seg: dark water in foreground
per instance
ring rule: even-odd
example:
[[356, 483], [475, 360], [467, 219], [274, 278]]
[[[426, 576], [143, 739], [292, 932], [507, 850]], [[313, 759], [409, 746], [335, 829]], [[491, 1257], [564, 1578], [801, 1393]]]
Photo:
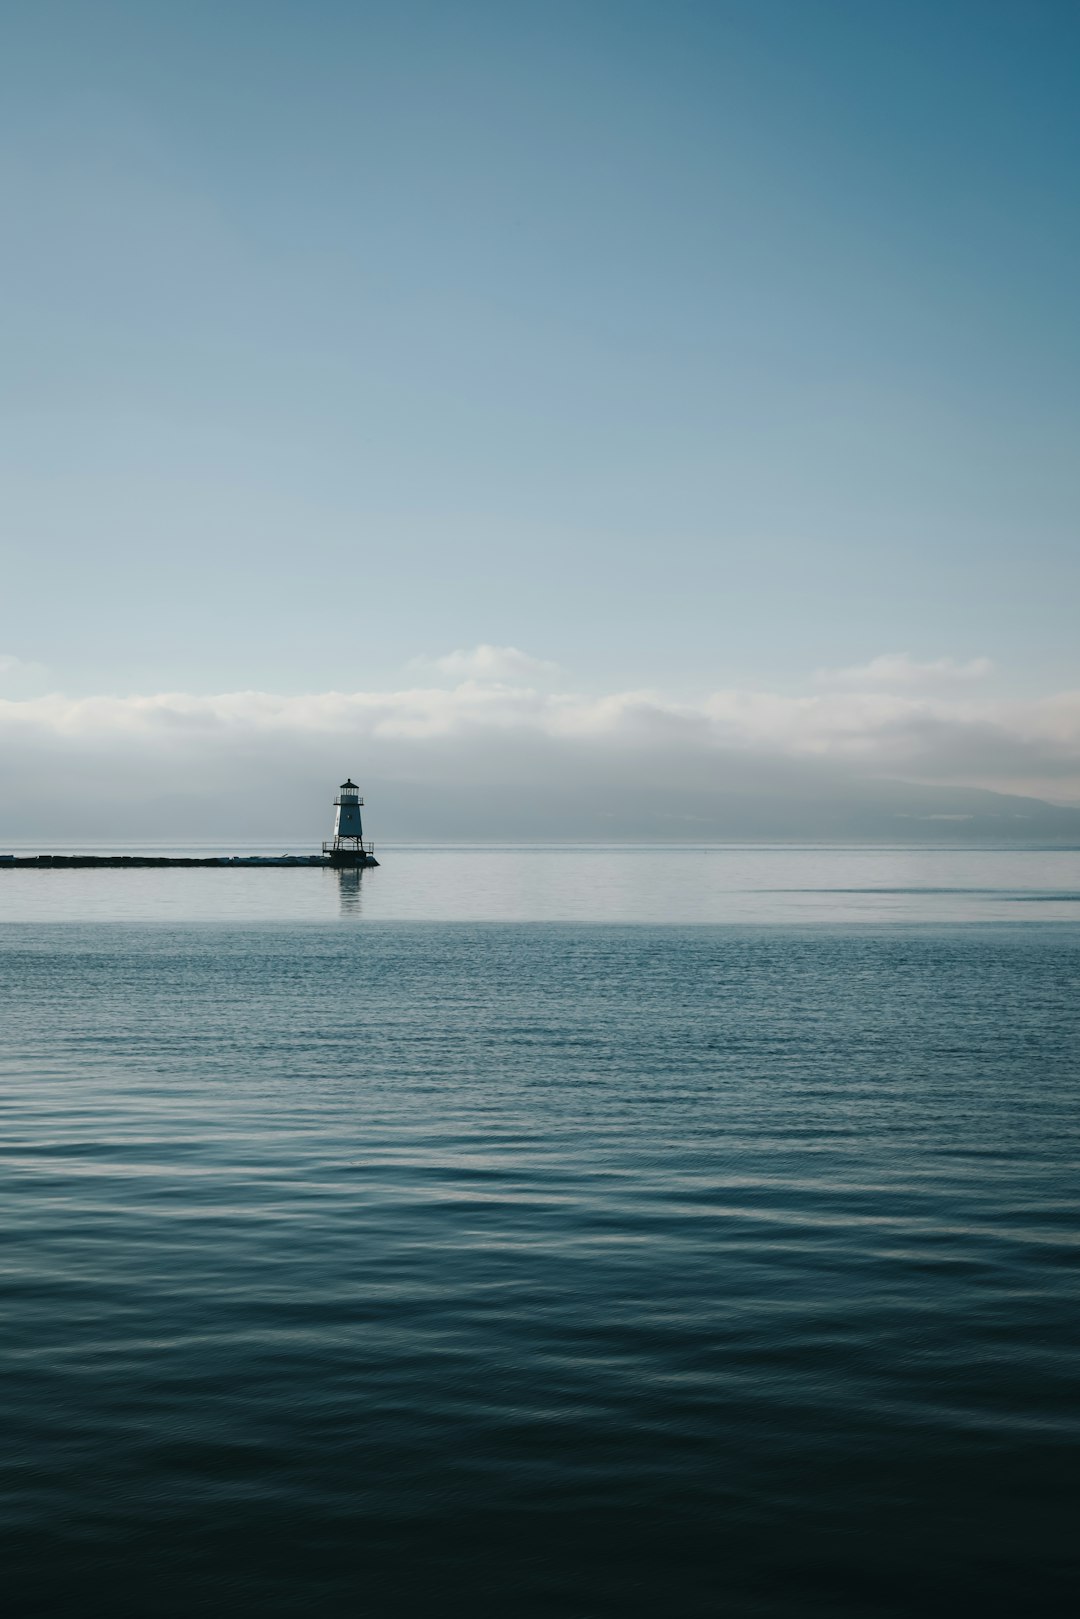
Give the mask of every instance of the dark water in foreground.
[[962, 926], [699, 928], [489, 923], [11, 924], [0, 935], [4, 1265], [1, 1508], [5, 1601], [14, 1614], [635, 1616], [1067, 1614], [1075, 1596], [1077, 1394], [1080, 931], [1045, 921]]

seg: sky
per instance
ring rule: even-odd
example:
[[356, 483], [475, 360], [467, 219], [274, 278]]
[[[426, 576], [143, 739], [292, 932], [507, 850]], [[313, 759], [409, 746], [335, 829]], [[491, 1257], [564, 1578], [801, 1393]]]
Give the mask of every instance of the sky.
[[38, 816], [51, 778], [78, 765], [107, 808], [109, 779], [148, 805], [182, 772], [196, 798], [222, 792], [214, 753], [227, 745], [269, 777], [319, 735], [319, 769], [463, 788], [514, 754], [539, 762], [585, 734], [663, 774], [674, 737], [722, 787], [749, 757], [932, 784], [988, 788], [1080, 805], [1080, 595], [1079, 8], [1069, 0], [510, 0], [378, 5], [362, 0], [38, 0], [0, 6], [0, 834]]

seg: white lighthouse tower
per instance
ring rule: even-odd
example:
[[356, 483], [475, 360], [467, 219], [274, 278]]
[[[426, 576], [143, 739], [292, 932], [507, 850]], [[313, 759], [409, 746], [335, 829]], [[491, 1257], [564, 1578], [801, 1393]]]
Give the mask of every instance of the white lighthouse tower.
[[356, 866], [373, 866], [379, 864], [374, 857], [374, 845], [370, 842], [364, 843], [361, 812], [364, 802], [355, 783], [349, 778], [340, 787], [338, 796], [334, 801], [336, 810], [333, 839], [323, 843], [323, 851], [333, 865]]

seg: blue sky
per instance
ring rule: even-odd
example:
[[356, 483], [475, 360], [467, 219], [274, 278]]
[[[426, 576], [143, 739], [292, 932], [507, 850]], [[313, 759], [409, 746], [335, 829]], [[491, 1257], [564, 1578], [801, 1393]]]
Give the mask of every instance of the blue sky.
[[10, 697], [382, 691], [449, 677], [438, 658], [486, 643], [554, 663], [579, 694], [661, 690], [677, 705], [722, 689], [806, 693], [817, 670], [864, 666], [903, 650], [914, 665], [990, 660], [979, 689], [995, 704], [1038, 702], [1077, 687], [1080, 364], [1077, 308], [1080, 9], [1054, 0], [771, 0], [398, 3], [38, 0], [4, 9], [0, 99], [3, 264], [0, 473], [4, 584], [0, 678]]

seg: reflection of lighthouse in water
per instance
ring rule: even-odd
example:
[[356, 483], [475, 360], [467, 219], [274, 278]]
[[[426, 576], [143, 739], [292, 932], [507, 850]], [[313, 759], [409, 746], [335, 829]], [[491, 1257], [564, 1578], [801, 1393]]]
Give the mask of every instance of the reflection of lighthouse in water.
[[364, 802], [355, 783], [349, 778], [340, 787], [338, 796], [334, 801], [336, 809], [333, 839], [323, 843], [323, 852], [333, 865], [355, 867], [376, 866], [373, 842], [364, 843], [361, 812]]
[[339, 867], [328, 880], [337, 882], [339, 895], [341, 917], [360, 917], [362, 910], [362, 886], [363, 880], [362, 869], [358, 867]]

